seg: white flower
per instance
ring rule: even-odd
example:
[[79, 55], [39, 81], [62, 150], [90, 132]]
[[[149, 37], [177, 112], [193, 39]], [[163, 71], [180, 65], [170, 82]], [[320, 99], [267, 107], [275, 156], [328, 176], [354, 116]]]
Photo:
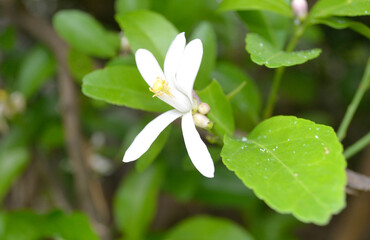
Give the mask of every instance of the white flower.
[[304, 20], [306, 18], [307, 12], [308, 7], [307, 2], [306, 0], [293, 0], [291, 3], [291, 5], [294, 15], [298, 17], [300, 20]]
[[123, 162], [129, 162], [137, 159], [148, 150], [151, 145], [162, 131], [172, 122], [177, 118], [182, 117], [182, 128], [185, 145], [190, 158], [194, 165], [200, 173], [207, 177], [212, 178], [214, 175], [214, 164], [206, 146], [197, 131], [192, 117], [193, 101], [192, 92], [195, 79], [202, 59], [203, 51], [202, 43], [198, 38], [186, 45], [185, 33], [180, 33], [173, 41], [167, 52], [164, 64], [164, 73], [152, 53], [144, 49], [139, 49], [135, 55], [137, 66], [142, 76], [150, 87], [149, 90], [153, 92], [155, 96], [175, 108], [160, 115], [149, 123], [136, 137], [126, 152], [123, 158]]

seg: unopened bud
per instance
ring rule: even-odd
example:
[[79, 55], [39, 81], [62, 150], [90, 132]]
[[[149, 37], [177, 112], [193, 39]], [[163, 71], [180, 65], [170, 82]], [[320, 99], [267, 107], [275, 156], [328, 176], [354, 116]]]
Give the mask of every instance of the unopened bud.
[[205, 116], [204, 115], [199, 113], [195, 113], [193, 116], [193, 119], [196, 126], [202, 128], [207, 129], [211, 129], [213, 127], [213, 123]]
[[210, 106], [206, 103], [201, 103], [198, 108], [199, 113], [203, 114], [204, 115], [208, 114], [210, 111]]
[[304, 20], [306, 18], [308, 6], [307, 5], [307, 1], [305, 0], [294, 0], [291, 2], [291, 6], [294, 14], [299, 20]]
[[197, 100], [198, 99], [193, 98], [193, 102], [192, 113], [195, 114], [198, 110], [199, 104]]
[[25, 108], [25, 99], [23, 95], [19, 92], [12, 92], [10, 96], [10, 103], [14, 110], [14, 111], [18, 113], [23, 111]]

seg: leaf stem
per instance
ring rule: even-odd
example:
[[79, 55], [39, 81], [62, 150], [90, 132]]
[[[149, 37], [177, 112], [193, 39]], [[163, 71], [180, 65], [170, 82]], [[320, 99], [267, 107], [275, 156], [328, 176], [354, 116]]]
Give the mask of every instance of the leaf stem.
[[337, 132], [338, 139], [341, 141], [345, 138], [347, 130], [352, 119], [364, 94], [366, 91], [370, 86], [370, 58], [369, 58], [366, 65], [365, 72], [356, 92], [355, 95], [347, 109], [344, 117]]
[[[275, 71], [272, 88], [271, 88], [269, 96], [264, 112], [264, 119], [268, 118], [273, 114], [273, 110], [275, 105], [277, 93], [278, 91], [282, 76], [285, 71], [285, 67], [280, 67], [275, 70]], [[289, 52], [293, 51], [299, 39], [303, 34], [306, 27], [306, 22], [303, 22], [295, 28], [294, 34], [287, 46], [285, 52]]]
[[229, 93], [228, 93], [226, 97], [227, 97], [228, 100], [230, 100], [243, 89], [246, 84], [246, 83], [244, 80], [242, 83]]
[[368, 133], [352, 145], [345, 150], [343, 154], [347, 160], [353, 156], [364, 148], [368, 145], [370, 144], [370, 132], [368, 132]]

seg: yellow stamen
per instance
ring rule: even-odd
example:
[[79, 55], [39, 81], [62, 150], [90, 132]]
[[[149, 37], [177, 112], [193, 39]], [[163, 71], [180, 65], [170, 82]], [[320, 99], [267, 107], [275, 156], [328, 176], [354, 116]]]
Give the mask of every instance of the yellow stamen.
[[151, 97], [161, 96], [165, 93], [170, 96], [172, 96], [172, 94], [170, 92], [170, 87], [168, 86], [168, 82], [159, 77], [157, 77], [157, 78], [153, 85], [153, 88], [149, 88], [150, 91], [154, 93], [155, 94]]

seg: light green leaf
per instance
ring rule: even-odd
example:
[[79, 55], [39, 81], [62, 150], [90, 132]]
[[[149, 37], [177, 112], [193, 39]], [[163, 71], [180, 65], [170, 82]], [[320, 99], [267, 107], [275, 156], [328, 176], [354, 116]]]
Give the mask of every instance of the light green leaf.
[[11, 212], [5, 214], [5, 220], [4, 239], [11, 240], [50, 239], [48, 238], [62, 239], [96, 240], [100, 238], [96, 235], [93, 231], [89, 223], [88, 219], [84, 214], [80, 213], [65, 214], [64, 212], [56, 211], [46, 214], [38, 214], [27, 210], [25, 211]]
[[147, 111], [160, 112], [169, 109], [169, 106], [157, 98], [153, 98], [148, 86], [141, 76], [136, 67], [119, 65], [117, 66], [113, 66], [103, 69], [97, 70], [85, 76], [83, 80], [82, 91], [84, 94], [95, 99], [102, 100], [112, 104], [121, 105], [129, 107]]
[[19, 72], [17, 85], [17, 89], [21, 92], [28, 98], [35, 94], [39, 89], [55, 72], [55, 68], [56, 66], [55, 61], [52, 55], [48, 50], [41, 46], [37, 46], [32, 49], [27, 55], [24, 59], [21, 65]]
[[318, 49], [314, 49], [302, 51], [288, 52], [282, 51], [278, 49], [273, 46], [266, 40], [257, 34], [251, 33], [247, 34], [246, 41], [246, 49], [248, 53], [250, 53], [252, 61], [260, 65], [264, 65], [270, 68], [276, 68], [284, 66], [291, 66], [301, 64], [306, 62], [319, 56], [322, 50]]
[[128, 240], [142, 239], [154, 216], [156, 210], [157, 200], [164, 172], [161, 166], [157, 165], [150, 165], [143, 173], [132, 172], [122, 181], [114, 198], [114, 214], [117, 227], [122, 230]]
[[252, 240], [253, 238], [241, 227], [233, 222], [229, 220], [215, 217], [205, 216], [198, 216], [196, 217], [188, 218], [173, 228], [165, 238], [167, 240], [190, 240], [194, 239], [199, 240], [224, 240], [228, 239], [239, 240]]
[[133, 52], [135, 52], [140, 48], [146, 49], [150, 51], [156, 58], [159, 64], [163, 67], [165, 56], [170, 45], [178, 33], [177, 29], [166, 19], [160, 14], [145, 10], [140, 10], [124, 14], [116, 15], [116, 19], [120, 26], [123, 30], [132, 48]]
[[23, 148], [15, 148], [13, 149], [5, 150], [0, 153], [0, 201], [1, 201], [13, 183], [26, 167], [29, 160], [29, 156], [27, 151]]
[[282, 0], [223, 0], [220, 5], [219, 9], [223, 11], [238, 10], [263, 10], [270, 11], [290, 17], [292, 16], [291, 7]]
[[232, 94], [232, 92], [241, 87], [243, 88], [230, 100], [233, 107], [234, 118], [237, 119], [235, 124], [239, 124], [239, 127], [245, 130], [251, 129], [259, 120], [259, 112], [260, 114], [262, 100], [261, 99], [261, 95], [256, 85], [248, 75], [242, 70], [236, 66], [230, 63], [226, 62], [220, 62], [216, 67], [212, 75], [215, 79], [219, 82], [226, 94]]
[[277, 14], [270, 12], [264, 12], [255, 10], [253, 11], [239, 11], [238, 14], [241, 19], [246, 25], [250, 32], [256, 33], [267, 40], [275, 46], [276, 48], [281, 49], [283, 48], [289, 31], [286, 29], [289, 29], [291, 20], [290, 18]]
[[87, 54], [98, 57], [112, 57], [116, 54], [120, 46], [120, 42], [118, 34], [105, 30], [103, 26], [89, 14], [78, 10], [62, 10], [53, 16], [53, 23], [54, 27], [60, 36], [74, 48]]
[[138, 171], [142, 171], [146, 169], [158, 156], [162, 150], [165, 145], [167, 141], [171, 131], [171, 127], [169, 125], [165, 130], [161, 132], [161, 133], [150, 147], [136, 162], [136, 168]]
[[360, 22], [353, 21], [346, 18], [340, 17], [326, 17], [328, 18], [323, 18], [315, 19], [311, 22], [314, 24], [323, 24], [336, 29], [342, 29], [349, 28], [358, 33], [370, 39], [370, 28], [366, 25]]
[[207, 115], [211, 121], [215, 122], [214, 127], [218, 135], [222, 136], [225, 134], [232, 135], [234, 131], [234, 120], [231, 105], [223, 92], [221, 87], [218, 82], [214, 80], [204, 89], [200, 91], [197, 91], [198, 96], [200, 97], [201, 101], [207, 103], [211, 107], [211, 111]]
[[237, 140], [226, 136], [224, 142], [225, 144], [221, 154], [224, 164], [240, 178], [246, 186], [252, 189], [258, 197], [262, 199], [271, 207], [280, 213], [292, 213], [295, 217], [304, 222], [310, 222], [322, 225], [328, 223], [331, 215], [337, 213], [345, 207], [346, 163], [342, 153], [342, 146], [339, 142], [335, 133], [331, 127], [314, 123], [310, 121], [290, 116], [277, 116], [261, 122], [245, 139]]
[[121, 14], [127, 13], [133, 11], [143, 9], [149, 9], [149, 8], [151, 4], [151, 0], [116, 0], [115, 3], [115, 9], [116, 13]]
[[370, 14], [370, 0], [319, 0], [313, 7], [310, 13], [309, 18], [319, 18], [331, 16], [361, 16]]
[[68, 67], [73, 77], [80, 82], [86, 74], [92, 72], [94, 68], [94, 64], [92, 60], [89, 56], [84, 53], [74, 49], [70, 49], [70, 51], [68, 57]]
[[216, 62], [217, 52], [217, 42], [216, 35], [211, 24], [207, 22], [202, 22], [194, 31], [191, 36], [191, 39], [199, 38], [202, 42], [203, 46], [203, 56], [199, 71], [194, 85], [194, 89], [202, 89], [208, 85], [211, 81], [210, 74], [214, 67]]

